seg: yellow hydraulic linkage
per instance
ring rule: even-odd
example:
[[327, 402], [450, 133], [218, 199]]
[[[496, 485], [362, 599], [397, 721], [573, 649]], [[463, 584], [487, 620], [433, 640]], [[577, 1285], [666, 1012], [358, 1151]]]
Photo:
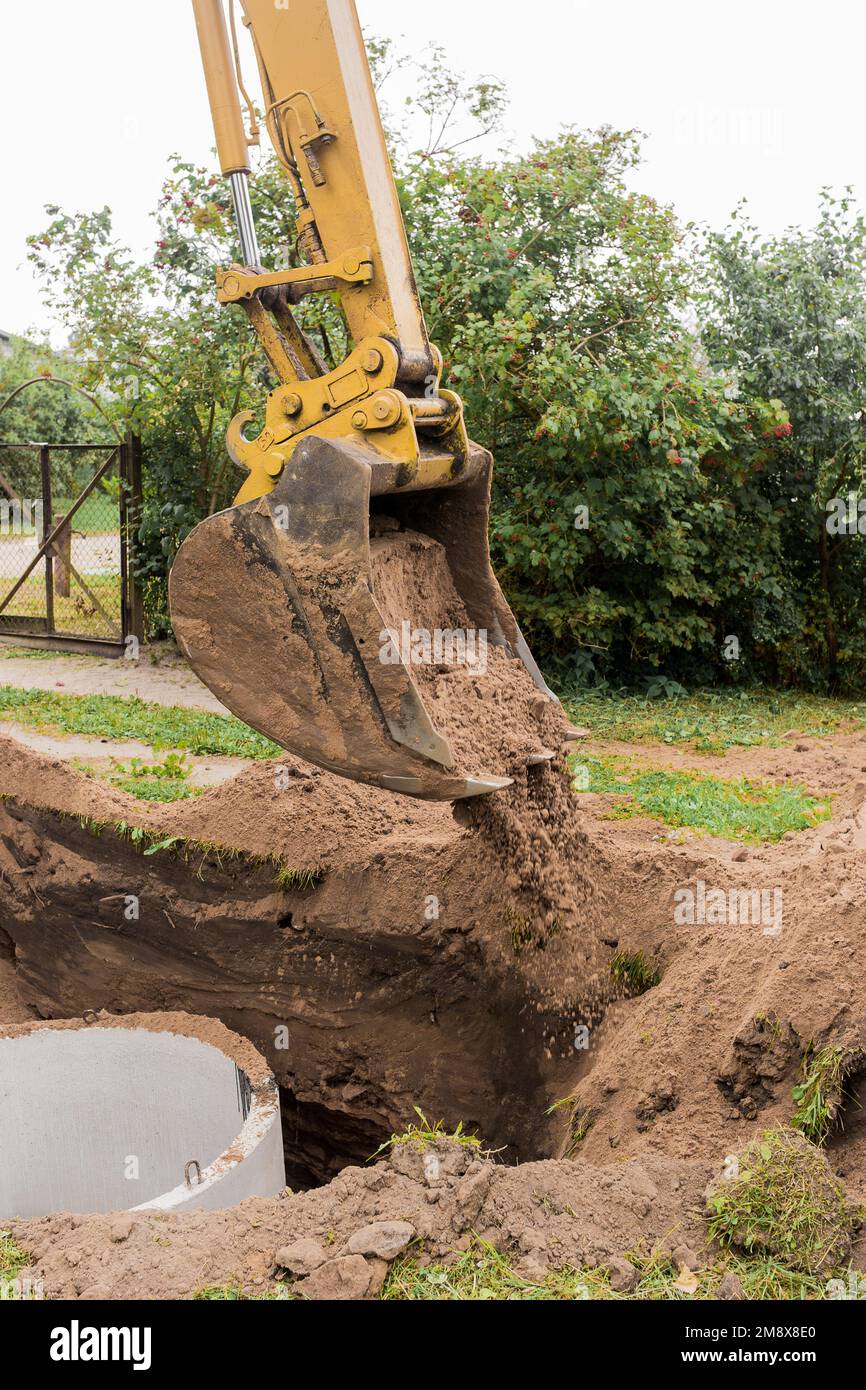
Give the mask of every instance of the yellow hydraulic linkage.
[[[487, 539], [491, 457], [467, 438], [461, 400], [441, 387], [442, 355], [429, 342], [354, 0], [242, 0], [242, 12], [258, 61], [267, 131], [294, 193], [300, 266], [278, 272], [262, 268], [249, 192], [250, 156], [238, 89], [243, 90], [233, 12], [230, 35], [222, 0], [193, 0], [221, 167], [232, 189], [242, 260], [217, 272], [218, 298], [245, 310], [278, 381], [264, 407], [264, 427], [254, 440], [244, 433], [254, 415], [244, 411], [231, 422], [227, 442], [231, 457], [248, 472], [234, 507], [203, 522], [182, 545], [171, 574], [170, 593], [175, 631], [194, 668], [230, 709], [283, 746], [335, 772], [411, 795], [448, 800], [499, 790], [508, 781], [456, 766], [447, 740], [435, 729], [408, 666], [383, 666], [376, 656], [377, 636], [386, 625], [374, 593], [370, 546], [370, 508], [443, 544], [455, 585], [473, 622], [524, 663], [541, 689], [549, 693], [491, 570]], [[353, 346], [346, 360], [331, 370], [292, 312], [304, 296], [325, 291], [338, 295]]]

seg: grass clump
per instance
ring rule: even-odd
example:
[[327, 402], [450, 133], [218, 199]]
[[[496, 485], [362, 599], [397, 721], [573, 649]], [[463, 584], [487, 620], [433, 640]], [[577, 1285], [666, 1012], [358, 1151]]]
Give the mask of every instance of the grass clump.
[[803, 1080], [793, 1088], [793, 1096], [797, 1107], [791, 1121], [792, 1126], [813, 1143], [820, 1146], [824, 1144], [837, 1121], [845, 1098], [845, 1084], [847, 1079], [863, 1062], [863, 1053], [834, 1044], [817, 1051], [811, 1042], [804, 1053], [802, 1068]]
[[532, 949], [541, 951], [545, 950], [550, 939], [561, 931], [561, 924], [558, 919], [546, 926], [541, 925], [531, 917], [512, 908], [506, 908], [504, 915], [504, 922], [509, 931], [514, 956], [520, 956], [525, 950]]
[[733, 1273], [740, 1280], [746, 1300], [818, 1300], [826, 1297], [826, 1279], [797, 1270], [769, 1256], [746, 1258], [729, 1251], [712, 1260], [686, 1280], [667, 1254], [656, 1249], [649, 1254], [630, 1253], [628, 1257], [641, 1277], [634, 1291], [625, 1294], [611, 1288], [608, 1268], [564, 1265], [536, 1283], [517, 1274], [509, 1258], [478, 1238], [471, 1247], [447, 1264], [418, 1265], [417, 1258], [407, 1255], [393, 1265], [380, 1297], [387, 1301], [684, 1301], [716, 1299], [723, 1276]]
[[239, 1284], [229, 1283], [230, 1284], [202, 1286], [193, 1293], [193, 1301], [300, 1301], [299, 1295], [295, 1294], [290, 1283], [277, 1283], [270, 1289], [261, 1293], [249, 1294]]
[[670, 745], [681, 744], [709, 754], [725, 752], [729, 747], [780, 746], [786, 734], [796, 731], [807, 737], [821, 737], [866, 727], [866, 702], [809, 695], [794, 691], [776, 691], [760, 689], [724, 691], [705, 689], [661, 699], [627, 692], [584, 692], [563, 698], [571, 719], [589, 728], [596, 738], [629, 742], [662, 742]]
[[763, 843], [779, 841], [787, 832], [805, 830], [830, 817], [831, 799], [812, 797], [801, 784], [761, 782], [745, 778], [731, 780], [696, 771], [634, 766], [629, 759], [613, 756], [596, 758], [581, 757], [576, 764], [584, 771], [576, 790], [617, 795], [624, 799], [609, 815], [614, 819], [626, 819], [644, 815], [678, 828], [690, 828], [729, 839]]
[[383, 1301], [574, 1301], [588, 1296], [581, 1272], [571, 1267], [552, 1273], [541, 1283], [528, 1282], [514, 1271], [508, 1259], [487, 1242], [476, 1240], [468, 1251], [461, 1253], [451, 1265], [435, 1264], [420, 1267], [412, 1256], [402, 1258], [393, 1265], [381, 1294]]
[[660, 973], [653, 968], [641, 951], [631, 952], [621, 949], [616, 951], [611, 961], [610, 968], [612, 979], [631, 997], [636, 997], [659, 985], [661, 978]]
[[275, 877], [275, 886], [284, 893], [308, 891], [319, 886], [323, 882], [326, 875], [324, 868], [320, 867], [300, 869], [281, 864]]
[[121, 697], [110, 695], [78, 695], [1, 685], [0, 690], [0, 716], [46, 733], [87, 735], [114, 740], [139, 739], [155, 749], [175, 749], [198, 755], [234, 756], [254, 759], [271, 759], [283, 750], [233, 717], [147, 702], [135, 697]]
[[569, 1159], [574, 1159], [580, 1146], [587, 1137], [597, 1118], [597, 1112], [589, 1107], [575, 1105], [573, 1111], [569, 1128], [569, 1137], [564, 1156]]
[[107, 778], [113, 786], [141, 800], [163, 803], [168, 803], [191, 798], [199, 793], [188, 785], [192, 769], [187, 762], [185, 753], [169, 752], [162, 761], [147, 763], [138, 758], [133, 758], [128, 765], [113, 759], [114, 772]]
[[796, 1130], [780, 1127], [766, 1131], [741, 1152], [735, 1176], [722, 1178], [707, 1199], [708, 1236], [723, 1246], [778, 1259], [791, 1269], [816, 1275], [843, 1264], [848, 1258], [852, 1234], [857, 1223], [856, 1212], [848, 1206], [842, 1185], [832, 1172], [823, 1153]]
[[462, 1120], [453, 1131], [447, 1131], [443, 1119], [431, 1124], [418, 1106], [412, 1107], [420, 1123], [411, 1122], [406, 1131], [401, 1134], [394, 1134], [380, 1146], [368, 1161], [372, 1162], [382, 1154], [402, 1145], [414, 1144], [422, 1153], [433, 1143], [448, 1142], [464, 1145], [481, 1150], [481, 1141], [477, 1136], [464, 1132]]
[[30, 1256], [15, 1243], [8, 1231], [0, 1230], [0, 1284], [12, 1282], [19, 1278], [21, 1272], [30, 1262]]

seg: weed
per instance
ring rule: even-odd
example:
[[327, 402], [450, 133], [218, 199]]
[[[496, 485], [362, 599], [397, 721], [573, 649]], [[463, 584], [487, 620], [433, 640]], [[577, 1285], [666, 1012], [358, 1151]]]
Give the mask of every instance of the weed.
[[141, 800], [168, 803], [190, 798], [199, 793], [187, 785], [192, 769], [187, 762], [185, 753], [169, 752], [162, 761], [147, 763], [138, 758], [133, 758], [128, 765], [115, 759], [111, 760], [115, 771], [108, 779], [112, 785]]
[[709, 1237], [724, 1247], [734, 1245], [750, 1254], [770, 1255], [794, 1269], [815, 1275], [846, 1259], [857, 1216], [847, 1204], [841, 1182], [834, 1176], [823, 1153], [799, 1132], [781, 1127], [765, 1131], [738, 1155], [738, 1173], [721, 1179], [708, 1199], [707, 1213]]
[[610, 970], [613, 980], [622, 987], [630, 997], [637, 997], [660, 983], [661, 975], [649, 964], [642, 951], [630, 952], [618, 949], [611, 960]]
[[18, 1278], [22, 1270], [30, 1264], [30, 1258], [27, 1253], [14, 1243], [8, 1231], [0, 1230], [0, 1284], [14, 1281]]
[[423, 1152], [432, 1144], [443, 1141], [464, 1145], [480, 1150], [481, 1142], [477, 1136], [464, 1133], [462, 1120], [452, 1132], [446, 1131], [443, 1119], [431, 1125], [418, 1106], [414, 1106], [413, 1109], [421, 1124], [410, 1123], [406, 1131], [400, 1135], [394, 1134], [378, 1148], [367, 1162], [372, 1162], [383, 1153], [401, 1145], [414, 1144]]
[[802, 1065], [803, 1080], [793, 1088], [793, 1098], [798, 1104], [790, 1124], [818, 1146], [824, 1144], [838, 1119], [843, 1102], [846, 1078], [864, 1061], [862, 1052], [836, 1045], [816, 1050], [811, 1042], [805, 1052]]

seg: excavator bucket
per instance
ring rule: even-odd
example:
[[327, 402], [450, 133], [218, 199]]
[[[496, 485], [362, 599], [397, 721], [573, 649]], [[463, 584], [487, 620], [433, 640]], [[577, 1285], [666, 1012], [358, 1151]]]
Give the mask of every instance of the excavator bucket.
[[[425, 799], [456, 800], [498, 791], [510, 780], [486, 766], [483, 751], [475, 765], [460, 764], [446, 730], [436, 726], [424, 697], [428, 676], [408, 659], [403, 635], [419, 622], [453, 632], [461, 619], [502, 655], [523, 663], [545, 704], [552, 699], [491, 569], [487, 535], [492, 457], [472, 445], [465, 468], [451, 484], [419, 491], [394, 489], [393, 470], [382, 468], [364, 444], [312, 436], [297, 446], [272, 493], [209, 517], [194, 530], [179, 550], [170, 578], [170, 600], [176, 636], [191, 666], [223, 703], [244, 722], [303, 759], [357, 781]], [[442, 595], [424, 569], [445, 561], [446, 612], [432, 612]], [[528, 763], [551, 758], [539, 736], [525, 751]]]

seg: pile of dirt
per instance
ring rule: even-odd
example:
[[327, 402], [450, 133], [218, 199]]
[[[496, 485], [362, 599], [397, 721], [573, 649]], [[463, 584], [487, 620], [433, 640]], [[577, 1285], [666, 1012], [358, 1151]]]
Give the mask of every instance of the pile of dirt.
[[[511, 776], [523, 770], [530, 756], [561, 748], [568, 726], [561, 706], [538, 689], [523, 663], [494, 642], [492, 634], [477, 631], [453, 582], [444, 546], [427, 536], [406, 530], [371, 540], [373, 591], [398, 651], [408, 645], [412, 674], [437, 729], [447, 738], [460, 773], [475, 776]], [[442, 652], [436, 653], [432, 635], [439, 633]], [[410, 638], [417, 633], [426, 635], [415, 645]], [[461, 634], [462, 645], [455, 644], [450, 634]], [[444, 655], [447, 660], [436, 662], [435, 655]]]
[[0, 739], [0, 793], [26, 804], [48, 808], [105, 825], [125, 824], [143, 829], [154, 836], [175, 836], [213, 846], [217, 849], [284, 860], [296, 867], [335, 866], [365, 859], [392, 837], [442, 836], [454, 826], [450, 806], [402, 798], [325, 773], [286, 754], [280, 760], [252, 763], [240, 775], [196, 798], [169, 804], [143, 802], [94, 778], [84, 776], [62, 759], [40, 757], [13, 739]]
[[[593, 1040], [594, 1060], [574, 1092], [574, 1113], [584, 1118], [580, 1154], [592, 1163], [608, 1162], [612, 1155], [676, 1154], [686, 1158], [723, 1157], [773, 1123], [789, 1124], [797, 1106], [792, 1091], [802, 1078], [806, 1055], [831, 1046], [856, 1059], [866, 1046], [866, 1005], [859, 984], [866, 966], [866, 790], [859, 772], [866, 746], [862, 733], [853, 744], [848, 736], [827, 750], [824, 761], [835, 768], [833, 819], [772, 844], [742, 846], [696, 834], [679, 843], [650, 819], [598, 820], [587, 829], [598, 850], [603, 841], [613, 882], [610, 934], [620, 950], [639, 954], [661, 982], [639, 997], [612, 1004]], [[864, 1151], [854, 1103], [849, 1101], [828, 1147], [833, 1162], [857, 1195], [866, 1194]], [[749, 905], [749, 912], [716, 923], [700, 912], [701, 895], [720, 890], [726, 900]], [[801, 755], [794, 747], [772, 751], [773, 767], [798, 774]], [[738, 753], [738, 772], [747, 776], [767, 765], [768, 749], [754, 749], [752, 762]], [[762, 893], [771, 914], [759, 917], [754, 910]], [[850, 1087], [856, 1091], [862, 1066], [855, 1065]]]
[[387, 1159], [367, 1168], [347, 1168], [327, 1187], [278, 1199], [251, 1199], [230, 1210], [183, 1214], [146, 1213], [75, 1216], [66, 1214], [8, 1223], [13, 1239], [33, 1256], [33, 1266], [21, 1276], [42, 1279], [46, 1298], [126, 1299], [187, 1298], [206, 1287], [233, 1285], [254, 1294], [272, 1286], [275, 1277], [295, 1276], [299, 1292], [312, 1299], [373, 1297], [379, 1291], [392, 1261], [403, 1254], [449, 1262], [478, 1235], [510, 1257], [519, 1273], [529, 1280], [542, 1280], [549, 1269], [565, 1264], [596, 1267], [639, 1247], [702, 1245], [701, 1199], [709, 1174], [706, 1165], [654, 1158], [645, 1162], [598, 1167], [551, 1161], [508, 1169], [481, 1155], [473, 1147], [441, 1141], [423, 1148], [417, 1144], [398, 1145]]

